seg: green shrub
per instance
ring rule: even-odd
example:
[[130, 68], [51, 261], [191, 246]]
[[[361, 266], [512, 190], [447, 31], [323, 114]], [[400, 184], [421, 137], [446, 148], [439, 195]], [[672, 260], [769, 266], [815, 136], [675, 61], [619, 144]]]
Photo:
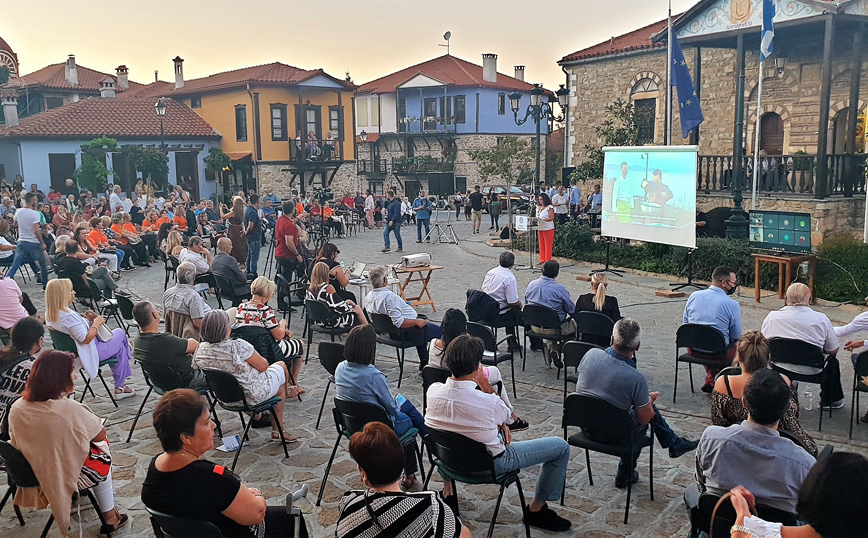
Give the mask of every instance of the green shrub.
[[817, 249], [818, 260], [815, 278], [815, 296], [836, 301], [850, 301], [861, 303], [866, 295], [863, 284], [868, 281], [868, 246], [850, 235], [842, 235], [828, 238]]

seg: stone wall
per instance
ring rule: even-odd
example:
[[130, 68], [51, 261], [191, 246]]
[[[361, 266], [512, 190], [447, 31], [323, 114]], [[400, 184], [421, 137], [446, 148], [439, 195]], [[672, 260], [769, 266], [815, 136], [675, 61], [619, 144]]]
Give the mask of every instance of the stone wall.
[[[260, 193], [264, 193], [270, 190], [279, 197], [289, 199], [292, 195], [293, 186], [291, 183], [293, 174], [287, 170], [291, 167], [287, 164], [258, 164], [258, 188]], [[340, 193], [341, 198], [347, 192], [355, 193], [357, 191], [362, 191], [367, 188], [367, 183], [362, 184], [361, 177], [357, 176], [355, 161], [342, 164], [338, 169], [332, 181], [331, 187], [335, 193]], [[305, 174], [305, 179], [309, 182], [309, 174]], [[295, 179], [297, 185], [301, 175]], [[306, 182], [306, 190], [310, 190]]]

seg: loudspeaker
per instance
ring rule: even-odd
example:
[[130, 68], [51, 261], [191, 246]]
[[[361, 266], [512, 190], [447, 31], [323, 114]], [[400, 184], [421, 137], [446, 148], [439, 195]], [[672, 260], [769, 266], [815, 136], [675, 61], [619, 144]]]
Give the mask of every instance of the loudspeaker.
[[435, 196], [449, 196], [455, 193], [455, 186], [454, 175], [451, 173], [428, 173], [428, 194]]

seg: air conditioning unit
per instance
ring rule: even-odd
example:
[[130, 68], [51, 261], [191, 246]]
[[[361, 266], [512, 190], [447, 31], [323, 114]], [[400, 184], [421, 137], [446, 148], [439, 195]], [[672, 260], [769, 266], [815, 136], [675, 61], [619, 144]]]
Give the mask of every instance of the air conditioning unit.
[[421, 267], [428, 267], [431, 263], [431, 255], [426, 253], [421, 253], [417, 254], [412, 254], [401, 257], [401, 265], [408, 268]]

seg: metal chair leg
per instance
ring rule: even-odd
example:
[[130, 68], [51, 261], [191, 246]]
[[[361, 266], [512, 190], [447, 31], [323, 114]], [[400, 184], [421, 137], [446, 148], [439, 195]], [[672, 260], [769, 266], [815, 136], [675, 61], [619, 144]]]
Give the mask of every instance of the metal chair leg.
[[217, 428], [218, 436], [222, 439], [223, 436], [221, 426], [221, 422], [217, 416], [216, 407], [217, 403], [216, 399], [212, 399], [209, 393], [205, 392], [205, 397], [209, 404], [209, 411], [212, 416]]
[[398, 360], [399, 366], [399, 378], [397, 388], [400, 389], [403, 374], [404, 364], [404, 350], [396, 347], [396, 352]]
[[526, 533], [526, 538], [530, 538], [530, 528], [527, 519], [524, 515], [529, 509], [526, 504], [526, 502], [520, 480], [517, 476], [515, 481], [517, 488], [520, 500], [521, 508], [522, 506], [523, 521]]
[[675, 371], [673, 387], [673, 403], [677, 402], [676, 401], [677, 387], [678, 378], [679, 362], [678, 360], [676, 355], [675, 367]]
[[695, 391], [694, 386], [694, 382], [692, 372], [692, 363], [688, 363], [689, 373], [690, 384], [691, 388], [691, 392], [694, 393]]
[[627, 495], [625, 511], [624, 524], [626, 525], [628, 522], [630, 504], [631, 498], [632, 489], [632, 485], [633, 460], [636, 456], [631, 454], [630, 463], [630, 467], [627, 472], [629, 473], [627, 483]]
[[[249, 421], [247, 421], [247, 425], [245, 426], [241, 441], [235, 455], [233, 459], [232, 465], [230, 469], [233, 473], [234, 471], [241, 452], [243, 448], [244, 442], [247, 438], [249, 430], [252, 424], [252, 419]], [[284, 449], [286, 449], [285, 444], [284, 445]], [[242, 417], [242, 423], [244, 422]]]
[[488, 538], [492, 538], [497, 515], [501, 504], [504, 491], [506, 487], [506, 483], [501, 485], [497, 501], [495, 506], [493, 515], [490, 524], [488, 534]]
[[129, 443], [138, 421], [142, 413], [144, 407], [149, 397], [153, 390], [153, 386], [149, 386], [148, 390], [145, 395], [140, 406], [132, 424], [126, 442]]
[[316, 506], [320, 506], [324, 491], [332, 464], [337, 450], [340, 444], [341, 439], [341, 435], [338, 434], [333, 450], [328, 462], [323, 478], [317, 500]]
[[590, 456], [589, 450], [585, 449], [586, 461], [586, 466], [588, 474], [589, 480], [589, 485], [593, 486], [593, 481], [591, 469]]
[[[282, 426], [278, 428], [281, 443], [285, 453], [285, 456], [288, 460], [289, 456], [287, 446], [284, 434], [284, 430]], [[273, 405], [269, 410], [271, 414], [273, 422], [278, 422], [275, 418], [277, 415]], [[250, 422], [252, 423], [252, 418]]]
[[320, 421], [321, 423], [321, 418], [327, 398], [329, 387], [330, 389], [331, 381], [330, 378], [327, 383], [327, 387], [325, 389], [321, 406], [316, 424], [315, 429], [319, 429]]
[[118, 408], [118, 404], [114, 397], [113, 392], [108, 386], [106, 381], [102, 374], [101, 367], [98, 372], [98, 376], [100, 380], [104, 386], [112, 402], [116, 408]]

